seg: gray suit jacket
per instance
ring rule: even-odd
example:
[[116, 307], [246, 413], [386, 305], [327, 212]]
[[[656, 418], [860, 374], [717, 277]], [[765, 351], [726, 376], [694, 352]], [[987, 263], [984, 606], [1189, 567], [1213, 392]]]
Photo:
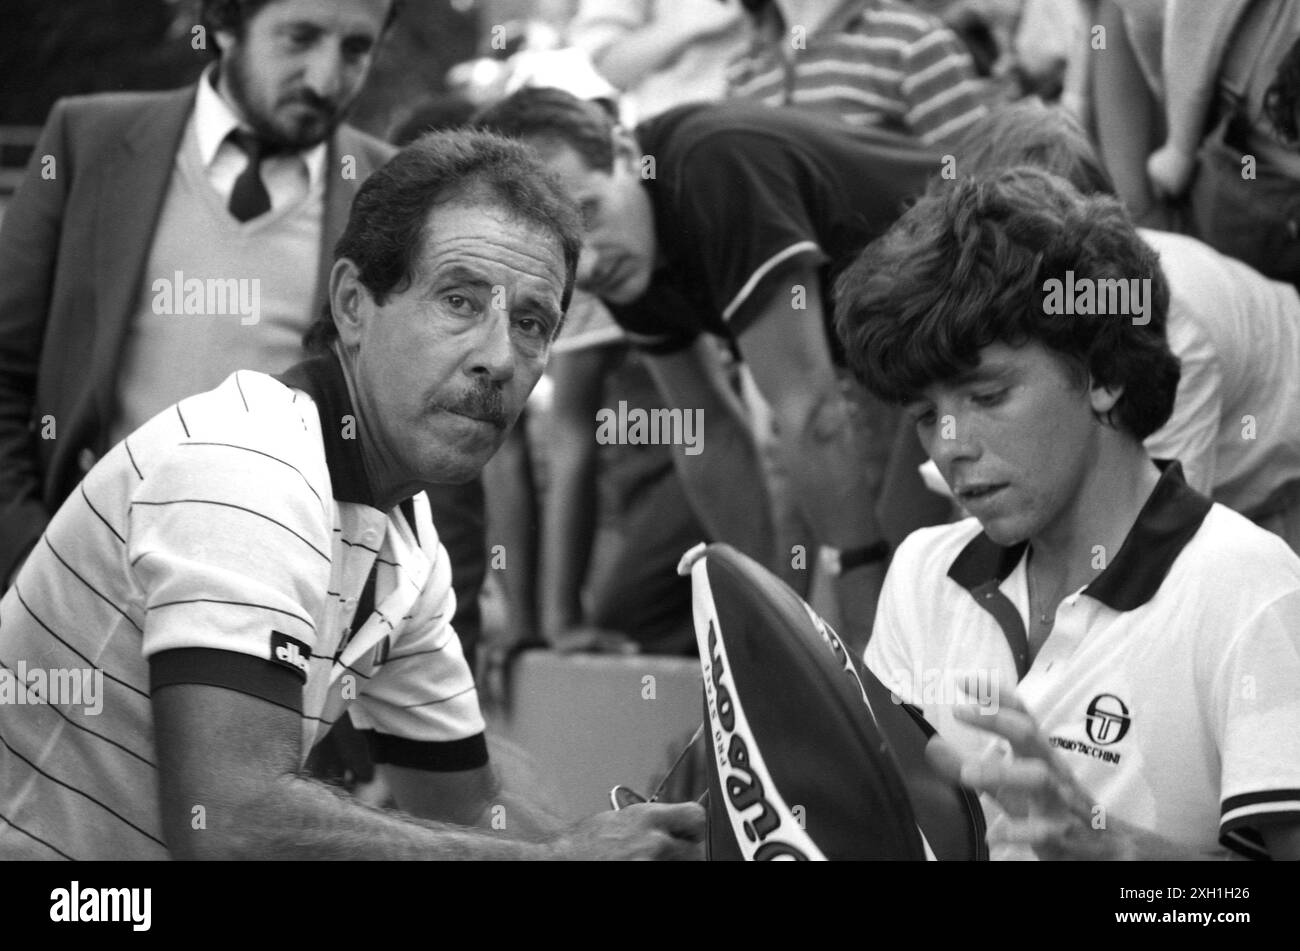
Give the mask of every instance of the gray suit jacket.
[[[196, 90], [193, 86], [161, 93], [104, 94], [60, 100], [52, 110], [35, 149], [26, 177], [7, 210], [0, 231], [0, 587], [88, 468], [105, 452], [123, 346], [156, 226]], [[334, 246], [345, 225], [353, 196], [366, 177], [394, 153], [390, 145], [343, 125], [330, 141], [317, 290], [311, 313], [320, 313]], [[342, 156], [355, 157], [355, 178], [343, 178]], [[54, 438], [48, 438], [47, 416], [53, 420]]]

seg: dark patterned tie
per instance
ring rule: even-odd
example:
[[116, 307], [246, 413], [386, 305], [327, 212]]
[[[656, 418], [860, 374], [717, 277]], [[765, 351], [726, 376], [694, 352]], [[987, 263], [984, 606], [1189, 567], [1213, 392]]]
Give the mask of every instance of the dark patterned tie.
[[229, 139], [249, 157], [246, 167], [236, 180], [229, 199], [228, 210], [239, 222], [246, 222], [264, 214], [271, 209], [270, 197], [260, 174], [262, 160], [276, 152], [268, 143], [252, 132], [236, 129], [230, 133]]

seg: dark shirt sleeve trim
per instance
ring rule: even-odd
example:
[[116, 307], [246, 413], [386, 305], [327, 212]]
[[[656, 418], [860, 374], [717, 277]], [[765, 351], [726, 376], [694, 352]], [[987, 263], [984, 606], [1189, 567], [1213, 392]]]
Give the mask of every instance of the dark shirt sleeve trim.
[[372, 731], [360, 731], [366, 737], [374, 762], [436, 772], [457, 772], [480, 768], [490, 762], [484, 733], [458, 740], [438, 742], [413, 740]]
[[[798, 246], [776, 255], [755, 272], [727, 310], [724, 318], [731, 333], [738, 336], [749, 328], [764, 312], [766, 307], [775, 300], [789, 307], [792, 301], [793, 279], [807, 270], [816, 271], [814, 279], [820, 282], [823, 278], [819, 270], [830, 261], [823, 251], [813, 242], [805, 242]], [[831, 301], [823, 299], [824, 313], [818, 316], [825, 324], [834, 305]]]
[[207, 648], [179, 648], [157, 653], [150, 658], [150, 692], [165, 686], [180, 684], [201, 684], [221, 687], [259, 698], [302, 714], [302, 681], [293, 671], [266, 659], [231, 651]]
[[[1300, 823], [1300, 789], [1280, 789], [1233, 796], [1223, 802], [1221, 812], [1220, 843], [1249, 858], [1264, 859], [1269, 858], [1259, 827], [1260, 823], [1283, 819], [1290, 819]], [[1248, 807], [1258, 807], [1266, 804], [1270, 807], [1265, 809], [1253, 808], [1248, 812], [1241, 811]]]

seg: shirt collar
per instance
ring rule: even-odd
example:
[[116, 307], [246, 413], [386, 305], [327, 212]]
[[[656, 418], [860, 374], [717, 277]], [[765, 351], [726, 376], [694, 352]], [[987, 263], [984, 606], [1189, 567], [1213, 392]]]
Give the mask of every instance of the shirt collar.
[[306, 360], [275, 377], [286, 386], [304, 391], [315, 403], [320, 420], [326, 460], [335, 500], [378, 508], [373, 489], [366, 474], [361, 453], [360, 438], [353, 438], [344, 438], [342, 423], [345, 417], [357, 418], [342, 367], [334, 351]]
[[[209, 168], [231, 132], [242, 125], [238, 115], [216, 89], [216, 64], [212, 63], [206, 68], [199, 79], [194, 110], [194, 123], [200, 158], [205, 169]], [[310, 187], [315, 188], [322, 181], [327, 151], [326, 144], [322, 142], [308, 150], [296, 153], [306, 168]]]
[[[1100, 575], [1084, 589], [1084, 593], [1118, 611], [1129, 611], [1141, 606], [1154, 596], [1180, 553], [1199, 529], [1213, 502], [1187, 486], [1178, 461], [1155, 460], [1163, 473], [1117, 553]], [[989, 581], [1002, 582], [1018, 565], [1027, 546], [1027, 541], [1004, 549], [982, 532], [958, 554], [947, 575], [969, 591]]]

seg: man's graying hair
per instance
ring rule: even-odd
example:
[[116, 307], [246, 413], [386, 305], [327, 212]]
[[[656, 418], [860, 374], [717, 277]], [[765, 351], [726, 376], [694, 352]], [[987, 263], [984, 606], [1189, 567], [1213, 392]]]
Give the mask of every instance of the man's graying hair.
[[[411, 285], [414, 265], [422, 251], [427, 221], [436, 206], [461, 198], [508, 210], [514, 217], [553, 234], [562, 248], [566, 274], [561, 306], [566, 311], [573, 293], [582, 235], [580, 213], [530, 149], [518, 142], [483, 132], [457, 131], [428, 134], [409, 145], [366, 180], [353, 201], [347, 225], [334, 250], [335, 261], [346, 257], [357, 266], [360, 281], [380, 305], [390, 293], [403, 291]], [[328, 301], [323, 313], [307, 333], [305, 344], [310, 351], [326, 350], [338, 335]]]

